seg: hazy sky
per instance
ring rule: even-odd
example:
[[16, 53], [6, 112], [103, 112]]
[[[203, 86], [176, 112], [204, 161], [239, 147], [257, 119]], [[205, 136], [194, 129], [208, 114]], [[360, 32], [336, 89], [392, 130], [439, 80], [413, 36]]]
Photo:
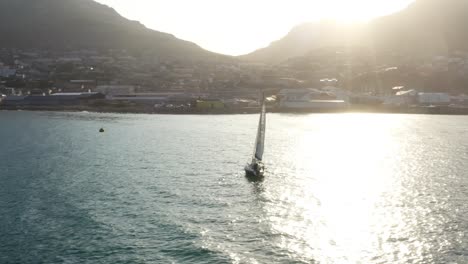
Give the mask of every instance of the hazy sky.
[[329, 18], [347, 21], [364, 20], [391, 13], [404, 8], [414, 0], [97, 0], [114, 8], [122, 15], [133, 20], [138, 20], [150, 28], [173, 34], [177, 37], [194, 42], [206, 49], [225, 54], [238, 55], [247, 53], [259, 48], [267, 46], [271, 42], [282, 37], [297, 24]]

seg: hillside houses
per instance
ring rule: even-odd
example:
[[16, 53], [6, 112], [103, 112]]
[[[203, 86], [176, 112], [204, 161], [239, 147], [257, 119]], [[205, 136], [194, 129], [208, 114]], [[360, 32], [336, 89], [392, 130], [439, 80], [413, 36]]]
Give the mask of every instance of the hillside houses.
[[312, 87], [327, 86], [322, 80], [335, 80], [332, 86], [336, 86], [353, 93], [380, 96], [396, 95], [393, 87], [400, 86], [414, 88], [422, 92], [440, 92], [455, 95], [468, 93], [468, 54], [463, 52], [453, 52], [452, 54], [418, 59], [400, 56], [394, 56], [392, 64], [382, 64], [376, 65], [371, 55], [361, 51], [353, 53], [339, 50], [328, 49], [273, 65], [262, 63], [241, 61], [236, 59], [215, 61], [164, 59], [146, 54], [140, 55], [130, 53], [124, 50], [83, 50], [61, 51], [37, 50], [0, 49], [0, 84], [7, 88], [15, 89], [16, 93], [29, 94], [32, 89], [41, 89], [44, 93], [55, 92], [94, 92], [98, 86], [127, 86], [138, 87], [136, 92], [144, 93], [165, 92], [196, 94], [209, 94], [222, 97], [231, 95], [250, 97], [260, 89], [274, 91]]

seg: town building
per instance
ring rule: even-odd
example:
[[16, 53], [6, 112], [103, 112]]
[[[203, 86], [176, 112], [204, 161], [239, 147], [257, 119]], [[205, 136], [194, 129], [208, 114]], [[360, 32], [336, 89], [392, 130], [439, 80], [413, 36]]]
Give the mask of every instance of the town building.
[[226, 106], [223, 101], [222, 101], [218, 99], [199, 99], [201, 100], [197, 100], [196, 103], [195, 107], [198, 109], [222, 109], [226, 107]]
[[8, 96], [2, 101], [2, 105], [7, 107], [10, 106], [65, 106], [85, 104], [89, 103], [96, 100], [101, 100], [105, 98], [103, 94], [97, 93], [58, 93], [50, 95], [39, 95], [17, 96]]
[[310, 88], [300, 89], [284, 89], [280, 91], [278, 95], [279, 103], [279, 107], [283, 109], [299, 110], [304, 109], [330, 110], [335, 109], [343, 109], [348, 107], [348, 102], [338, 99], [336, 95], [332, 93], [316, 89]]

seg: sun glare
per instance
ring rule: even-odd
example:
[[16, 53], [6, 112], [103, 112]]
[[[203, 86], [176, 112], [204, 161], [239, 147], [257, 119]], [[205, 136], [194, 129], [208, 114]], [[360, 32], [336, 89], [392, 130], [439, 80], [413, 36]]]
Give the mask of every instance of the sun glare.
[[[301, 124], [303, 132], [294, 135], [285, 145], [291, 144], [292, 148], [297, 151], [289, 163], [297, 166], [287, 169], [289, 187], [282, 186], [277, 193], [273, 192], [278, 197], [271, 197], [275, 202], [266, 207], [267, 214], [272, 216], [269, 220], [274, 231], [280, 234], [288, 234], [277, 245], [299, 258], [303, 258], [305, 262], [315, 259], [319, 262], [330, 263], [359, 263], [363, 258], [363, 253], [377, 245], [376, 230], [385, 230], [389, 223], [398, 223], [400, 228], [409, 228], [400, 220], [398, 215], [372, 214], [382, 209], [377, 206], [392, 186], [396, 176], [391, 173], [391, 168], [397, 166], [387, 157], [394, 157], [402, 148], [395, 139], [395, 134], [406, 124], [397, 117], [360, 114], [309, 116], [310, 122]], [[341, 260], [340, 256], [348, 256]], [[296, 127], [289, 127], [291, 131]]]
[[232, 55], [241, 55], [266, 46], [272, 42], [283, 37], [294, 27], [302, 23], [328, 19], [344, 22], [366, 21], [370, 19], [397, 11], [408, 5], [413, 0], [288, 0], [271, 1], [267, 0], [236, 0], [203, 0], [199, 1], [179, 0], [156, 0], [152, 1], [146, 0], [123, 1], [117, 0], [97, 0], [100, 2], [112, 6], [121, 14], [131, 19], [140, 21], [150, 28], [173, 34], [177, 37], [194, 42], [209, 50]]
[[359, 21], [366, 21], [378, 16], [386, 15], [404, 7], [410, 1], [386, 1], [364, 0], [356, 0], [352, 1], [342, 0], [330, 0], [326, 1], [306, 1], [311, 8], [317, 8], [323, 12], [317, 14], [316, 18], [327, 19], [350, 22]]

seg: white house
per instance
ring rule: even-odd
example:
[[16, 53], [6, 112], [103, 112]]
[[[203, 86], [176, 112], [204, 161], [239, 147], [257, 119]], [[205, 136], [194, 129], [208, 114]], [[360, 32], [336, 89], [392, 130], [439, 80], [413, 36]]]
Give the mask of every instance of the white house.
[[413, 90], [401, 91], [398, 92], [394, 95], [390, 96], [386, 96], [383, 98], [384, 104], [389, 105], [397, 106], [406, 105], [411, 105], [416, 103], [417, 99], [418, 92], [417, 91], [412, 89]]

